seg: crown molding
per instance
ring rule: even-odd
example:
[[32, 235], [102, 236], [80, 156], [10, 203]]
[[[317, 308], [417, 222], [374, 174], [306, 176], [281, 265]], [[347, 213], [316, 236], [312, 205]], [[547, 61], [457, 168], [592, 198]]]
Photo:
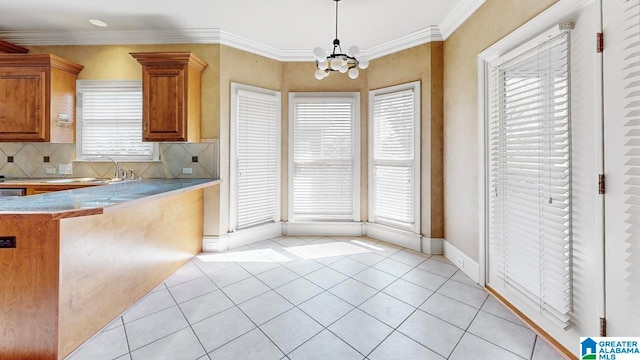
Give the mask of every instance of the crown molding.
[[486, 0], [462, 0], [447, 16], [439, 25], [444, 41], [475, 12]]
[[443, 39], [438, 26], [431, 26], [399, 38], [370, 48], [363, 51], [363, 55], [371, 60], [420, 45], [431, 42], [438, 41], [442, 41]]
[[275, 47], [256, 41], [219, 29], [219, 40], [216, 42], [212, 42], [259, 55], [278, 61], [287, 61], [286, 56], [284, 56], [285, 52]]

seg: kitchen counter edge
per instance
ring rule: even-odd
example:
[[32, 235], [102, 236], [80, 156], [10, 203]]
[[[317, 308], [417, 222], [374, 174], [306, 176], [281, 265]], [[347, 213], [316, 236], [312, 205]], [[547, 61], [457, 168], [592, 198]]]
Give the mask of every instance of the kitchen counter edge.
[[59, 219], [102, 214], [117, 211], [131, 206], [138, 205], [165, 197], [212, 186], [219, 184], [222, 180], [216, 179], [145, 179], [105, 185], [84, 187], [76, 189], [10, 199], [6, 200], [0, 200], [0, 219], [12, 218], [17, 219], [26, 217], [57, 220]]

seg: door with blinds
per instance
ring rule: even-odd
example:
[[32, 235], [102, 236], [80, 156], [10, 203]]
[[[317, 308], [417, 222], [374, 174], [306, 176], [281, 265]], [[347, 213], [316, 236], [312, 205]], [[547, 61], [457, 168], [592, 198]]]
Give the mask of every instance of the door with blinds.
[[517, 294], [560, 323], [569, 323], [572, 306], [571, 235], [570, 160], [569, 63], [569, 33], [561, 32], [533, 42], [531, 47], [514, 57], [492, 64], [490, 78], [490, 134], [491, 184], [493, 192], [491, 200], [491, 264], [490, 284], [506, 292]]
[[230, 197], [231, 201], [230, 222], [230, 230], [235, 231], [280, 220], [280, 111], [281, 105], [279, 92], [243, 85], [232, 83], [231, 138], [231, 172]]
[[638, 305], [640, 297], [640, 0], [605, 0], [603, 4], [603, 18], [605, 45], [603, 54], [604, 74], [604, 103], [605, 163], [606, 188], [605, 199], [605, 263], [607, 336], [640, 336], [640, 309]]
[[593, 2], [556, 18], [568, 19], [576, 25], [572, 31], [560, 31], [557, 21], [530, 35], [529, 40], [488, 60], [486, 108], [486, 189], [487, 209], [486, 277], [487, 287], [504, 298], [570, 351], [576, 348], [581, 336], [598, 336], [597, 294], [597, 203], [597, 141], [596, 126], [595, 57], [593, 35], [595, 28], [596, 9]]

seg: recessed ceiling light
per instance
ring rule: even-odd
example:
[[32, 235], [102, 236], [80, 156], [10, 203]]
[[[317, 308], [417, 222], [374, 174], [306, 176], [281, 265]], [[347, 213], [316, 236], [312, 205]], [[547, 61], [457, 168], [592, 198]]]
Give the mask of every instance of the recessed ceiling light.
[[90, 19], [89, 22], [93, 25], [99, 27], [105, 27], [109, 26], [103, 21], [98, 19]]

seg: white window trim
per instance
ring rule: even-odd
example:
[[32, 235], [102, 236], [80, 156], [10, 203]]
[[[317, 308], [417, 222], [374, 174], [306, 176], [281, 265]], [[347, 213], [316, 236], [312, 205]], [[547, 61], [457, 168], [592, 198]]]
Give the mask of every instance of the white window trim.
[[[81, 101], [83, 92], [93, 89], [105, 91], [111, 88], [122, 89], [129, 88], [137, 90], [142, 90], [142, 80], [76, 80], [76, 97], [78, 100], [76, 104], [76, 158], [73, 162], [112, 162], [108, 159], [98, 157], [94, 158], [84, 157], [82, 151], [82, 105]], [[160, 160], [159, 143], [154, 142], [152, 158], [147, 160], [135, 159], [118, 158], [117, 161], [132, 163], [138, 163], [155, 162]]]
[[237, 216], [238, 174], [236, 164], [238, 159], [237, 146], [237, 125], [238, 117], [236, 104], [239, 90], [248, 91], [259, 94], [263, 94], [267, 97], [277, 99], [278, 106], [276, 106], [276, 169], [276, 205], [274, 222], [281, 221], [281, 161], [282, 154], [281, 135], [281, 92], [232, 82], [231, 84], [230, 129], [230, 193], [229, 232], [235, 232], [237, 229]]
[[374, 108], [374, 100], [375, 96], [407, 90], [412, 90], [414, 93], [414, 153], [414, 192], [416, 199], [414, 206], [414, 217], [415, 221], [411, 227], [388, 220], [377, 220], [374, 211], [374, 191], [368, 191], [368, 200], [369, 222], [392, 226], [400, 229], [409, 230], [416, 234], [420, 234], [421, 214], [421, 142], [421, 102], [420, 81], [416, 81], [410, 83], [369, 91], [369, 117], [368, 156], [368, 170], [369, 188], [373, 190], [374, 182], [374, 127], [370, 125], [373, 124]]
[[352, 138], [352, 148], [354, 159], [353, 170], [353, 221], [360, 221], [361, 214], [360, 207], [361, 167], [361, 162], [360, 158], [361, 154], [360, 107], [360, 92], [291, 92], [289, 95], [288, 137], [289, 148], [288, 161], [288, 222], [295, 222], [293, 206], [294, 178], [294, 158], [293, 154], [294, 134], [294, 104], [299, 99], [329, 99], [350, 100], [354, 106], [354, 111], [352, 119], [352, 127], [353, 131]]

